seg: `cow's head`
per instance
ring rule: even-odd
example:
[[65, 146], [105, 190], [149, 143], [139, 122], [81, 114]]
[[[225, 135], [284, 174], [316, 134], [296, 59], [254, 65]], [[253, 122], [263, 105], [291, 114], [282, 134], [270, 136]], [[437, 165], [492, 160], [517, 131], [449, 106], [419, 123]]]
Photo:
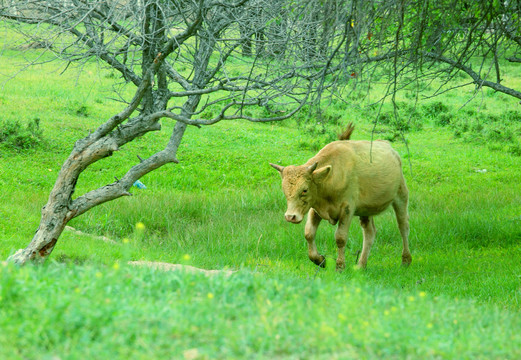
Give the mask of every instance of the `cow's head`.
[[274, 164], [269, 164], [281, 173], [282, 181], [282, 188], [287, 200], [287, 209], [285, 215], [286, 221], [294, 223], [300, 223], [305, 215], [313, 205], [317, 198], [317, 185], [327, 177], [331, 169], [331, 165], [325, 166], [317, 169], [318, 162], [308, 166], [304, 165], [298, 166], [289, 165], [291, 166], [284, 167]]

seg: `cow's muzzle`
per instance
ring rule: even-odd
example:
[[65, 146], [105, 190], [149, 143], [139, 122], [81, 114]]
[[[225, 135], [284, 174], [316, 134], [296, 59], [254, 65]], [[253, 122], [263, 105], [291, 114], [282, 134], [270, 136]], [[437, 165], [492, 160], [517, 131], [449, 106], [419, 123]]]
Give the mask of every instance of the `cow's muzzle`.
[[301, 222], [302, 221], [302, 217], [295, 214], [290, 214], [286, 213], [285, 216], [286, 221], [297, 224]]

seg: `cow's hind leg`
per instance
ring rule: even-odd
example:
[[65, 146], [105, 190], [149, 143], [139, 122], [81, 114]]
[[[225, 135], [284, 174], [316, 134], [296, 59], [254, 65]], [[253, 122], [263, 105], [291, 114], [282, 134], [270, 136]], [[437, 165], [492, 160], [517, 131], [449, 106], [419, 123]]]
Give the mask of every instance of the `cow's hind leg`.
[[305, 237], [308, 243], [308, 255], [310, 260], [317, 265], [325, 268], [325, 257], [318, 253], [315, 241], [315, 237], [318, 226], [322, 220], [320, 216], [311, 208], [308, 213], [307, 221], [305, 227]]
[[364, 268], [366, 267], [368, 258], [376, 233], [376, 229], [374, 223], [373, 216], [360, 216], [360, 223], [362, 227], [363, 231], [363, 243], [362, 252], [358, 264], [359, 267]]
[[407, 266], [412, 262], [412, 257], [409, 248], [408, 240], [409, 234], [409, 226], [408, 203], [408, 191], [406, 187], [404, 181], [401, 186], [398, 194], [395, 200], [392, 205], [395, 212], [398, 225], [401, 235], [403, 243], [402, 260], [402, 265]]

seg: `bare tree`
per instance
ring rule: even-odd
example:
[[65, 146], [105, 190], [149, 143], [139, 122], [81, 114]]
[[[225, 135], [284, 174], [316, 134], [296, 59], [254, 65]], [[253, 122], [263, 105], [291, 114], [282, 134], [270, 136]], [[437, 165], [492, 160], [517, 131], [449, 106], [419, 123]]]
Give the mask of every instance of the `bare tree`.
[[[394, 116], [398, 117], [396, 94], [403, 89], [416, 91], [416, 100], [433, 97], [464, 86], [475, 86], [475, 94], [487, 87], [521, 100], [521, 91], [504, 82], [502, 77], [505, 60], [521, 63], [521, 6], [519, 1], [400, 0], [348, 0], [324, 3], [321, 14], [309, 9], [305, 23], [311, 24], [300, 32], [310, 45], [305, 49], [320, 66], [321, 77], [317, 92], [313, 92], [313, 102], [318, 116], [326, 103], [341, 101], [352, 102], [350, 94], [356, 91], [359, 99], [363, 99], [359, 84], [363, 84], [367, 95], [371, 92], [373, 81], [384, 84], [384, 90], [373, 104], [379, 103], [380, 107], [389, 99], [394, 106]], [[318, 33], [322, 33], [319, 51], [315, 51], [315, 40]], [[316, 22], [316, 18], [323, 18], [325, 22], [319, 27]], [[429, 93], [423, 91], [435, 83], [435, 89]], [[467, 78], [467, 82], [462, 84], [460, 80]], [[458, 74], [457, 81], [453, 81]]]
[[[292, 53], [286, 53], [286, 61], [277, 61], [273, 57], [247, 58], [240, 56], [240, 49], [250, 34], [244, 34], [245, 23], [257, 20], [246, 16], [247, 0], [232, 1], [222, 0], [144, 0], [138, 1], [116, 0], [66, 0], [62, 1], [20, 0], [15, 8], [7, 7], [0, 8], [0, 16], [18, 26], [30, 41], [37, 41], [68, 64], [81, 64], [93, 58], [97, 59], [120, 74], [123, 79], [135, 87], [134, 95], [121, 109], [86, 137], [78, 140], [62, 166], [48, 200], [43, 208], [39, 227], [28, 246], [12, 255], [9, 260], [21, 264], [31, 261], [42, 262], [48, 257], [67, 223], [95, 206], [120, 197], [130, 195], [129, 190], [133, 183], [144, 175], [168, 163], [177, 163], [176, 155], [187, 126], [211, 125], [220, 121], [242, 119], [254, 122], [278, 121], [290, 117], [304, 105], [314, 88], [318, 72], [298, 59], [291, 59]], [[87, 167], [117, 151], [126, 144], [143, 135], [161, 129], [160, 119], [171, 119], [176, 122], [169, 141], [163, 150], [130, 166], [126, 174], [107, 185], [73, 197], [79, 176]], [[265, 25], [280, 19], [280, 8], [255, 0], [255, 6], [262, 6]], [[300, 29], [294, 27], [285, 31], [298, 36]], [[300, 37], [286, 37], [285, 42]], [[214, 114], [208, 118], [202, 114]]]
[[521, 50], [521, 6], [519, 1], [398, 0], [368, 1], [352, 0], [354, 9], [350, 14], [354, 16], [353, 28], [358, 32], [356, 51], [346, 51], [346, 63], [352, 63], [354, 58], [358, 56], [359, 74], [372, 73], [377, 65], [379, 74], [385, 73], [384, 68], [390, 76], [388, 95], [393, 94], [414, 82], [429, 83], [434, 80], [441, 85], [430, 96], [434, 96], [460, 86], [452, 81], [457, 73], [463, 73], [478, 90], [488, 87], [521, 100], [521, 91], [502, 84], [501, 59], [516, 61]]
[[488, 87], [521, 100], [521, 91], [502, 85], [502, 72], [500, 59], [510, 59], [521, 50], [519, 38], [520, 12], [521, 8], [518, 1], [462, 1], [448, 0], [435, 2], [424, 0], [404, 2], [404, 25], [400, 37], [402, 45], [398, 56], [404, 64], [398, 71], [415, 71], [415, 79], [442, 79], [442, 84], [431, 96], [451, 90], [451, 81], [457, 73], [464, 73], [469, 80], [469, 84], [474, 84], [477, 90]]

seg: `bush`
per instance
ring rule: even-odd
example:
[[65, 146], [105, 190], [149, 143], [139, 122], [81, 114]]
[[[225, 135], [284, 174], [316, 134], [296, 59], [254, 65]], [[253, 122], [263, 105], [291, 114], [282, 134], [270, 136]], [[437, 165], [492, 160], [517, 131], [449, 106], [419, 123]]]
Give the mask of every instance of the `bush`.
[[504, 120], [511, 122], [521, 122], [521, 112], [512, 110], [509, 110], [503, 113]]
[[470, 126], [468, 120], [462, 119], [460, 119], [460, 120], [451, 124], [454, 130], [454, 135], [456, 138], [460, 138], [463, 134], [469, 131]]
[[441, 102], [442, 101], [438, 101], [423, 106], [422, 109], [425, 115], [432, 118], [436, 118], [438, 117], [440, 113], [447, 113], [449, 110], [448, 106]]
[[9, 147], [20, 150], [23, 150], [36, 147], [43, 140], [42, 131], [40, 128], [40, 118], [35, 118], [27, 123], [25, 127], [18, 121], [2, 121], [0, 128], [0, 143], [2, 143]]
[[453, 117], [453, 114], [451, 113], [440, 113], [435, 120], [435, 124], [439, 126], [446, 126], [451, 124], [451, 121]]
[[489, 150], [494, 151], [506, 152], [513, 156], [521, 156], [521, 146], [519, 140], [521, 134], [521, 130], [517, 123], [521, 117], [517, 112], [510, 110], [499, 114], [488, 114], [486, 113], [474, 114], [467, 112], [468, 116], [458, 117], [454, 117], [448, 125], [454, 129], [454, 138], [460, 138], [467, 143], [486, 144]]
[[317, 151], [319, 150], [328, 143], [338, 139], [337, 138], [334, 126], [329, 126], [321, 122], [308, 122], [310, 123], [301, 124], [300, 128], [301, 134], [301, 138], [299, 142], [299, 148], [304, 149], [308, 149], [313, 151]]
[[85, 106], [83, 105], [79, 107], [78, 108], [75, 113], [79, 116], [88, 117], [89, 115], [88, 108]]
[[416, 112], [414, 108], [410, 107], [406, 107], [406, 108], [399, 112], [397, 117], [391, 112], [385, 112], [381, 113], [378, 117], [377, 124], [382, 125], [388, 126], [392, 132], [398, 132], [398, 133], [411, 131], [415, 130], [418, 131], [422, 129], [421, 117]]
[[445, 126], [450, 125], [453, 121], [454, 113], [450, 112], [450, 108], [442, 102], [438, 101], [439, 102], [434, 102], [423, 106], [422, 109], [424, 116], [433, 120], [435, 125], [441, 126]]
[[504, 115], [497, 116], [499, 115], [490, 114], [486, 114], [480, 113], [478, 116], [478, 120], [483, 123], [487, 124], [491, 124], [495, 123], [500, 122], [501, 118]]
[[408, 131], [410, 130], [410, 126], [406, 120], [401, 116], [399, 114], [397, 118], [392, 112], [382, 112], [378, 117], [377, 123], [380, 124], [386, 125], [397, 131]]
[[514, 144], [509, 146], [508, 151], [511, 155], [516, 156], [521, 156], [521, 145], [519, 144]]

